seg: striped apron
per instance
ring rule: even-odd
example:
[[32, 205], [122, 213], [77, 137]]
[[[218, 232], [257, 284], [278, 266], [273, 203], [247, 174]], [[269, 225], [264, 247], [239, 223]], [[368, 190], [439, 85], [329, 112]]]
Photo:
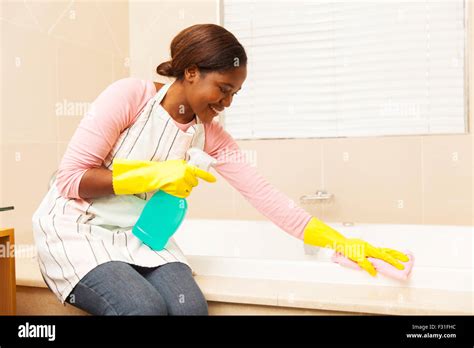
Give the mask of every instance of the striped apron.
[[[54, 180], [48, 192], [33, 215], [32, 221], [38, 263], [45, 282], [63, 304], [75, 285], [90, 271], [99, 265], [111, 261], [121, 261], [131, 264], [148, 267], [155, 267], [171, 262], [182, 262], [191, 267], [183, 253], [172, 237], [161, 251], [153, 250], [133, 235], [132, 229], [146, 203], [156, 191], [133, 195], [112, 195], [90, 199], [67, 199], [59, 194]], [[162, 161], [174, 159], [187, 159], [186, 151], [191, 147], [197, 147], [203, 150], [205, 138], [204, 126], [198, 116], [195, 123], [185, 132], [178, 127], [160, 103], [173, 82], [168, 82], [147, 103], [133, 124], [123, 131], [113, 148], [103, 161], [103, 165], [111, 170], [114, 157], [141, 160]]]

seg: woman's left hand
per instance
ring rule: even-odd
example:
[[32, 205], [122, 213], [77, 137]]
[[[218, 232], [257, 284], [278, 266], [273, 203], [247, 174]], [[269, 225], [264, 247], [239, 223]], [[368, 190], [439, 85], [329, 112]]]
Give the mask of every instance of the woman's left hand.
[[335, 250], [350, 259], [354, 261], [362, 268], [374, 277], [377, 273], [372, 263], [366, 258], [370, 257], [380, 259], [392, 265], [401, 271], [406, 267], [398, 261], [406, 262], [409, 260], [408, 256], [396, 250], [387, 248], [378, 248], [361, 239], [351, 239], [349, 238], [345, 240], [345, 243], [338, 244]]
[[313, 217], [306, 226], [304, 232], [304, 243], [325, 248], [331, 248], [357, 263], [363, 269], [373, 276], [377, 273], [373, 265], [367, 258], [370, 257], [377, 258], [389, 263], [398, 269], [403, 270], [405, 266], [398, 261], [405, 262], [409, 260], [408, 256], [396, 250], [385, 248], [381, 248], [375, 247], [363, 240], [355, 238], [347, 238], [318, 219]]

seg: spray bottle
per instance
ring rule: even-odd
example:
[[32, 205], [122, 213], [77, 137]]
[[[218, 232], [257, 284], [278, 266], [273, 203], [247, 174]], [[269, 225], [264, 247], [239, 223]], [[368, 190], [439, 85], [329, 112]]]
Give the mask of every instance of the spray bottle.
[[[159, 189], [150, 199], [145, 206], [140, 216], [132, 230], [134, 235], [154, 250], [162, 250], [168, 242], [169, 238], [177, 231], [183, 220], [186, 214], [188, 207], [186, 199], [174, 196]], [[210, 167], [215, 165], [217, 160], [198, 148], [194, 147], [186, 151], [189, 157], [188, 164], [193, 165], [208, 172]]]

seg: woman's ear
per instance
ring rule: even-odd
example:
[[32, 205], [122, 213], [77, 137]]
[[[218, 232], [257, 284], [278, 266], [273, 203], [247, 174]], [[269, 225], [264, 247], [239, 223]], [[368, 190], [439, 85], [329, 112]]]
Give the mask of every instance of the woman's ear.
[[184, 77], [186, 81], [191, 82], [195, 81], [199, 76], [199, 70], [197, 66], [195, 65], [193, 65], [185, 69], [184, 73]]

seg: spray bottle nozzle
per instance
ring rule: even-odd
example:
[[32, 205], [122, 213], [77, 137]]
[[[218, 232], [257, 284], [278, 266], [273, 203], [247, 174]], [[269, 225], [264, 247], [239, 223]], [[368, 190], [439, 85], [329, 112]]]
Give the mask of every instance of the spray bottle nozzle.
[[188, 164], [193, 165], [203, 170], [208, 171], [211, 166], [214, 166], [217, 162], [217, 160], [200, 149], [195, 147], [191, 147], [187, 152], [187, 153], [189, 157]]

